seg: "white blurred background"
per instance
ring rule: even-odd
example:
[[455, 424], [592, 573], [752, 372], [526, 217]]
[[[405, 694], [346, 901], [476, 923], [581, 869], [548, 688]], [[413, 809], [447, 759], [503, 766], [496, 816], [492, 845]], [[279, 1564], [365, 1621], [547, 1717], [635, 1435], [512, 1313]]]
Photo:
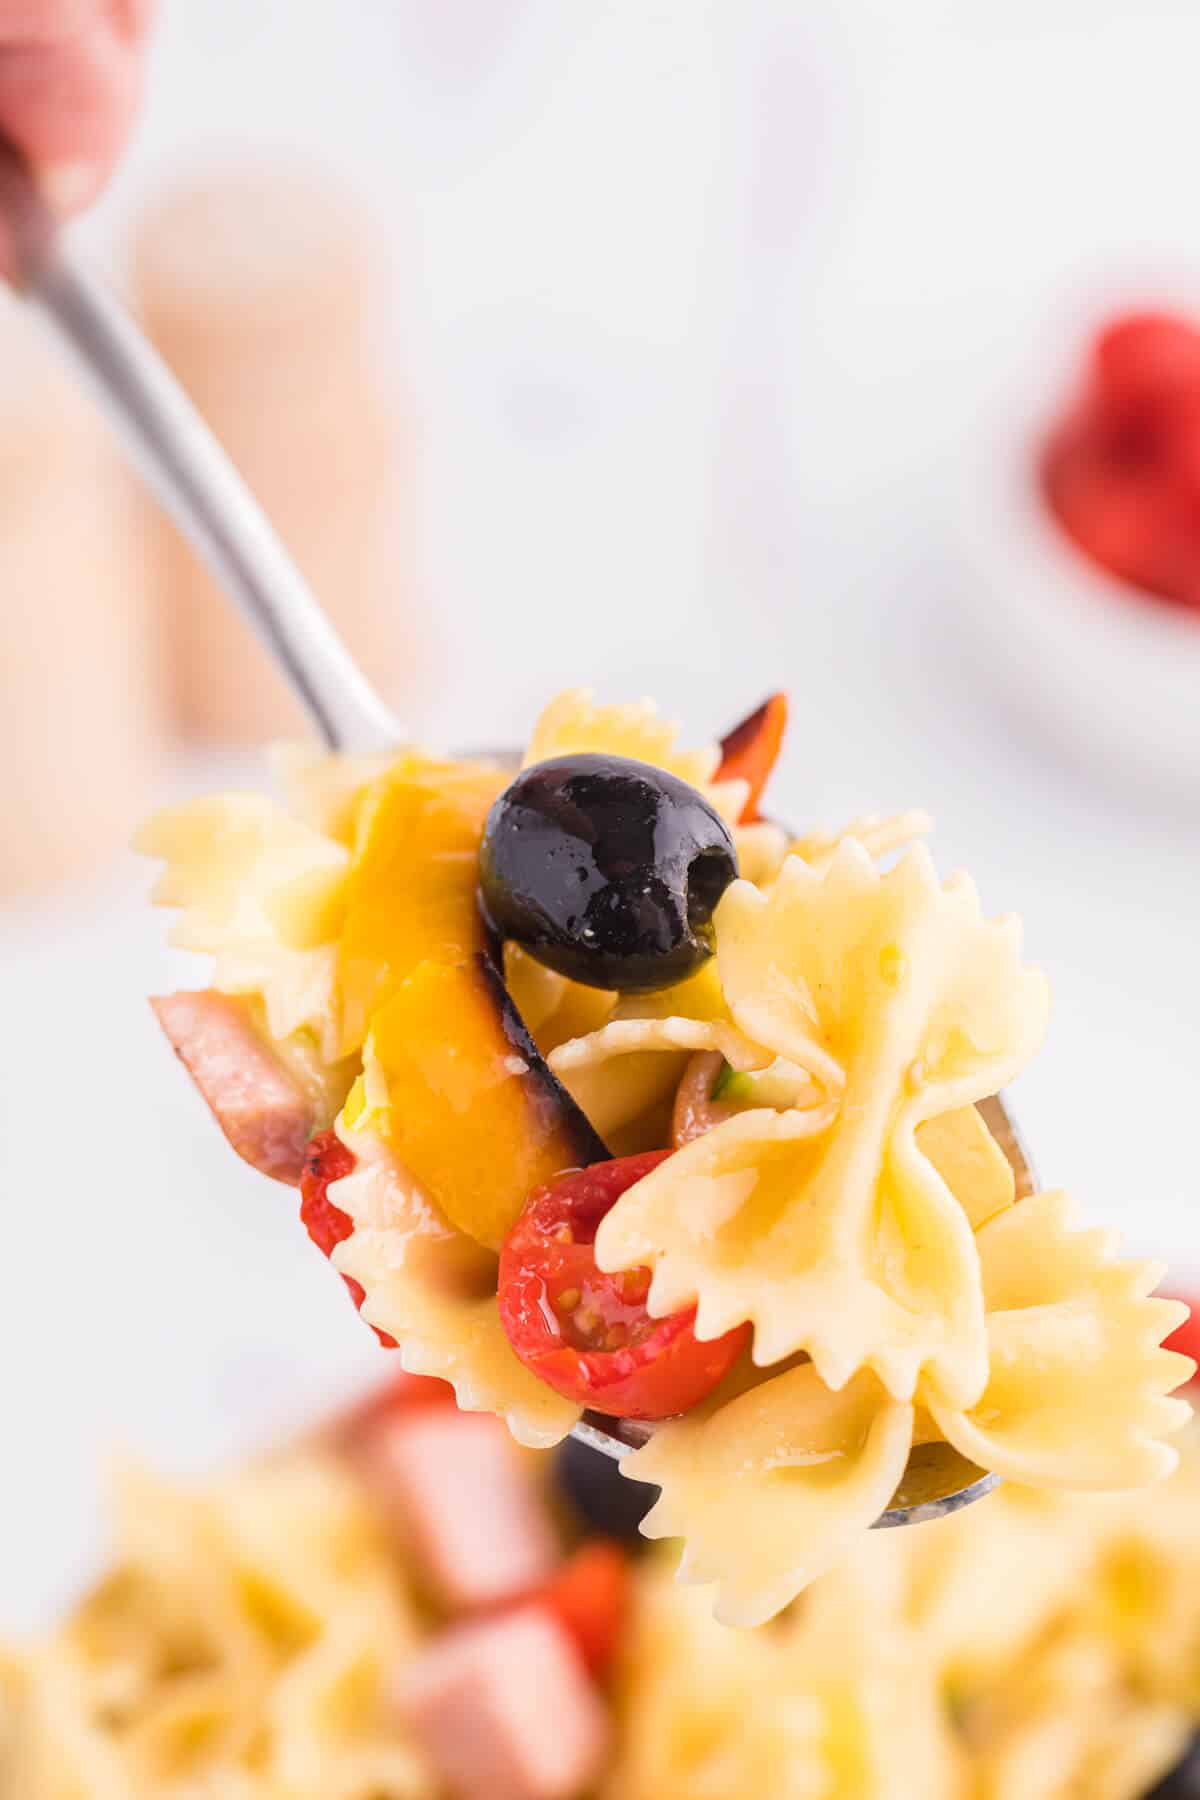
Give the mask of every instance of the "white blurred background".
[[[777, 686], [790, 690], [794, 719], [775, 804], [802, 826], [918, 803], [935, 813], [939, 864], [971, 867], [989, 911], [1018, 910], [1057, 996], [1051, 1040], [1016, 1096], [1044, 1181], [1069, 1185], [1129, 1242], [1200, 1278], [1195, 1122], [1200, 1091], [1200, 767], [1158, 782], [1077, 732], [1069, 742], [998, 677], [974, 600], [999, 591], [963, 526], [1004, 480], [985, 452], [1020, 369], [1053, 367], [1064, 380], [1083, 348], [1078, 323], [1122, 299], [1200, 299], [1200, 219], [1195, 202], [1200, 15], [1189, 0], [1012, 0], [1004, 8], [956, 1], [630, 0], [565, 7], [556, 0], [174, 0], [163, 8], [143, 125], [117, 187], [79, 235], [117, 273], [143, 206], [179, 168], [297, 153], [332, 170], [368, 208], [392, 285], [380, 293], [380, 380], [395, 399], [407, 520], [394, 572], [395, 702], [427, 738], [446, 744], [518, 742], [537, 705], [563, 685], [592, 683], [611, 699], [651, 693], [699, 739], [715, 736]], [[73, 880], [13, 896], [0, 917], [5, 1052], [0, 1147], [7, 1222], [0, 1309], [9, 1426], [0, 1533], [0, 1627], [34, 1623], [73, 1589], [99, 1541], [103, 1459], [118, 1452], [189, 1467], [298, 1423], [379, 1366], [380, 1353], [297, 1225], [295, 1200], [233, 1159], [153, 1027], [143, 996], [185, 977], [145, 899], [150, 871], [113, 850]], [[263, 776], [254, 753], [183, 747], [165, 731], [141, 799]], [[103, 781], [103, 746], [79, 748], [76, 712], [54, 716], [53, 661], [18, 665], [72, 754], [35, 785], [34, 806], [54, 810], [66, 785]], [[14, 638], [32, 633], [44, 596], [36, 567], [1, 602]], [[1055, 673], [1066, 691], [1091, 679], [1083, 642]], [[1132, 679], [1123, 706], [1152, 717], [1156, 693]], [[1028, 384], [1031, 423], [1054, 409], [1055, 391]]]

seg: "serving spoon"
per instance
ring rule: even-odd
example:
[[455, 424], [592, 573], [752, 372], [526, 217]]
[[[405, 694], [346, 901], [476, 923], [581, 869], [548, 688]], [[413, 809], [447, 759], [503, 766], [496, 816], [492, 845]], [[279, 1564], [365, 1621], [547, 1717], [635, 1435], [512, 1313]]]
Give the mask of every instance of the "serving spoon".
[[[341, 753], [385, 750], [404, 741], [404, 729], [371, 688], [235, 467], [161, 358], [120, 304], [72, 259], [19, 151], [0, 136], [0, 262], [15, 290], [42, 319], [85, 378], [149, 488], [277, 663], [326, 746]], [[947, 1515], [983, 1496], [999, 1482], [943, 1443], [914, 1447], [903, 1479], [877, 1526], [894, 1528]], [[573, 1437], [617, 1460], [646, 1442], [654, 1427], [589, 1411], [574, 1428]], [[996, 1097], [981, 1104], [985, 1119], [1013, 1168], [1019, 1198], [1034, 1190], [1031, 1160], [1002, 1101]]]

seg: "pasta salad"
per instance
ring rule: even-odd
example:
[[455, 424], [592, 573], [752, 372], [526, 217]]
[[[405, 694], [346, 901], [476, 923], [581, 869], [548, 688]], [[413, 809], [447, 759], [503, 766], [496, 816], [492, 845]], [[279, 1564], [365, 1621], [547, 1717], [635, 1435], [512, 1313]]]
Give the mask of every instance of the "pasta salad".
[[1017, 1197], [1012, 1171], [978, 1109], [1017, 1075], [1041, 1045], [1049, 1010], [1044, 977], [1023, 961], [1019, 922], [986, 916], [970, 878], [937, 874], [920, 812], [797, 837], [759, 810], [787, 714], [777, 695], [716, 746], [688, 751], [650, 703], [604, 706], [573, 690], [544, 709], [517, 772], [485, 760], [442, 760], [410, 747], [375, 759], [281, 753], [283, 803], [237, 794], [176, 807], [144, 828], [140, 847], [166, 864], [155, 898], [179, 912], [174, 941], [214, 957], [212, 988], [155, 1002], [165, 1030], [238, 1152], [267, 1173], [300, 1186], [303, 1222], [404, 1369], [451, 1382], [461, 1407], [497, 1413], [526, 1447], [557, 1443], [587, 1411], [654, 1425], [622, 1471], [661, 1490], [643, 1531], [683, 1539], [682, 1579], [711, 1586], [718, 1618], [738, 1626], [763, 1623], [842, 1557], [890, 1504], [915, 1448], [945, 1442], [975, 1467], [1045, 1490], [1138, 1488], [1172, 1472], [1190, 1360], [1161, 1346], [1182, 1317], [1178, 1304], [1155, 1296], [1159, 1266], [1121, 1260], [1110, 1234], [1087, 1228], [1064, 1192]]
[[228, 1472], [180, 1482], [126, 1466], [115, 1480], [116, 1548], [111, 1567], [57, 1628], [0, 1654], [0, 1794], [11, 1800], [488, 1800], [763, 1800], [983, 1800], [1183, 1800], [1200, 1711], [1200, 1446], [1187, 1439], [1180, 1469], [1148, 1496], [1054, 1494], [1013, 1484], [933, 1530], [865, 1535], [767, 1631], [743, 1632], [715, 1622], [703, 1591], [678, 1586], [662, 1546], [632, 1558], [620, 1542], [583, 1531], [580, 1503], [610, 1532], [625, 1529], [612, 1490], [632, 1491], [604, 1461], [583, 1465], [592, 1487], [579, 1491], [575, 1459], [519, 1453], [496, 1419], [456, 1412], [438, 1385], [402, 1377], [326, 1432]]

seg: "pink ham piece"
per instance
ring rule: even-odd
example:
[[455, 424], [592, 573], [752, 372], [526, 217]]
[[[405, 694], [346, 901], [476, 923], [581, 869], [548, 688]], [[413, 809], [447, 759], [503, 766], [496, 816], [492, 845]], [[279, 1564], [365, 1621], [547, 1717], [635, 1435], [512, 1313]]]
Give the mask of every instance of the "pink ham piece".
[[711, 1098], [714, 1085], [724, 1066], [724, 1057], [718, 1052], [699, 1052], [690, 1059], [678, 1086], [672, 1117], [672, 1141], [677, 1149], [732, 1117], [737, 1109]]
[[254, 1026], [245, 1002], [212, 990], [176, 993], [150, 1000], [158, 1021], [235, 1152], [260, 1172], [295, 1186], [303, 1173], [305, 1150], [316, 1124], [312, 1102]]
[[363, 1473], [379, 1507], [399, 1535], [435, 1597], [448, 1609], [464, 1611], [492, 1606], [543, 1581], [560, 1560], [554, 1535], [538, 1494], [503, 1424], [490, 1415], [426, 1409], [385, 1420], [367, 1437], [359, 1453]]
[[446, 1633], [401, 1669], [395, 1695], [398, 1711], [456, 1800], [570, 1800], [597, 1780], [609, 1737], [604, 1707], [563, 1627], [537, 1609], [524, 1608], [514, 1613], [459, 1626]]

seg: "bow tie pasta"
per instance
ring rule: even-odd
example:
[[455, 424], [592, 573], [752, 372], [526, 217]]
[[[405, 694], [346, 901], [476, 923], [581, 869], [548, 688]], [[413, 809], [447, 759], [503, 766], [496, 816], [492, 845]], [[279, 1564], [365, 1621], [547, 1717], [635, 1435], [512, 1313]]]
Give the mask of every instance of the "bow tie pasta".
[[914, 1409], [890, 1398], [873, 1375], [862, 1371], [838, 1392], [825, 1386], [811, 1363], [802, 1363], [727, 1399], [722, 1393], [684, 1418], [661, 1427], [647, 1445], [628, 1459], [622, 1471], [663, 1490], [641, 1526], [646, 1536], [683, 1539], [679, 1578], [687, 1583], [719, 1583], [718, 1618], [730, 1625], [755, 1625], [782, 1609], [812, 1580], [833, 1564], [886, 1509], [902, 1478], [913, 1441]]
[[370, 1128], [356, 1133], [343, 1126], [342, 1137], [357, 1159], [352, 1172], [330, 1186], [330, 1200], [352, 1221], [353, 1229], [332, 1254], [334, 1265], [363, 1291], [362, 1316], [401, 1345], [405, 1368], [413, 1374], [442, 1378], [453, 1385], [460, 1408], [500, 1414], [519, 1443], [535, 1448], [556, 1444], [570, 1429], [580, 1411], [536, 1378], [518, 1361], [501, 1327], [497, 1306], [495, 1259], [465, 1233], [458, 1231], [404, 1175]]
[[1143, 1485], [1171, 1473], [1177, 1457], [1163, 1439], [1183, 1427], [1191, 1413], [1187, 1403], [1167, 1396], [1190, 1375], [1190, 1359], [1161, 1347], [1161, 1340], [1187, 1316], [1182, 1303], [1150, 1297], [1164, 1272], [1160, 1264], [1119, 1262], [1111, 1236], [1099, 1230], [1071, 1230], [1078, 1209], [1065, 1193], [1042, 1193], [984, 1225], [976, 1238], [987, 1312], [989, 1379], [973, 1408], [960, 1412], [948, 1406], [930, 1380], [923, 1395], [945, 1438], [971, 1460], [1021, 1482], [1066, 1488], [1113, 1489]]
[[715, 743], [689, 752], [678, 747], [678, 727], [660, 717], [653, 700], [597, 706], [589, 689], [567, 690], [548, 704], [535, 724], [522, 764], [527, 767], [552, 758], [581, 754], [600, 754], [632, 759], [677, 774], [707, 796], [731, 825], [740, 822], [749, 792], [741, 779], [721, 779], [721, 750]]
[[[503, 1771], [560, 1766], [565, 1743], [576, 1779], [521, 1784], [522, 1795], [585, 1792], [599, 1800], [1126, 1800], [1190, 1792], [1185, 1769], [1200, 1713], [1199, 1441], [1185, 1441], [1180, 1470], [1148, 1494], [1069, 1494], [1005, 1483], [992, 1498], [931, 1530], [863, 1534], [770, 1631], [734, 1630], [715, 1621], [707, 1592], [672, 1581], [669, 1551], [626, 1562], [618, 1545], [589, 1536], [564, 1560], [553, 1522], [573, 1520], [571, 1490], [541, 1458], [510, 1455], [483, 1421], [456, 1416], [423, 1384], [400, 1377], [295, 1443], [215, 1476], [168, 1481], [125, 1467], [115, 1483], [115, 1559], [54, 1627], [0, 1648], [0, 1791], [10, 1800], [428, 1800], [496, 1800]], [[454, 1536], [427, 1526], [474, 1517], [483, 1473], [499, 1524], [465, 1591]], [[542, 1584], [509, 1594], [514, 1546]], [[541, 1633], [512, 1627], [543, 1608]]]
[[[990, 1375], [977, 1407], [965, 1414], [945, 1407], [927, 1379], [917, 1393], [937, 1432], [972, 1463], [1028, 1484], [1103, 1491], [1139, 1487], [1171, 1473], [1179, 1459], [1163, 1438], [1179, 1431], [1191, 1414], [1186, 1401], [1167, 1397], [1191, 1373], [1191, 1359], [1160, 1347], [1162, 1339], [1187, 1317], [1181, 1303], [1149, 1296], [1161, 1271], [1153, 1264], [1120, 1263], [1104, 1233], [1068, 1230], [1073, 1209], [1064, 1195], [1041, 1194], [992, 1218], [975, 1239], [984, 1279]], [[861, 1372], [836, 1392], [825, 1388], [808, 1362], [738, 1392], [720, 1391], [688, 1417], [668, 1424], [622, 1465], [622, 1474], [660, 1486], [661, 1496], [642, 1525], [646, 1535], [682, 1537], [681, 1580], [717, 1583], [716, 1615], [728, 1624], [754, 1625], [765, 1621], [842, 1553], [848, 1538], [880, 1514], [879, 1494], [897, 1490], [914, 1437], [914, 1412], [893, 1400], [873, 1377]], [[790, 1527], [802, 1516], [807, 1521], [801, 1548]]]
[[970, 880], [936, 874], [921, 813], [861, 817], [847, 831], [793, 837], [757, 811], [787, 710], [779, 695], [716, 745], [689, 750], [651, 704], [601, 705], [580, 689], [550, 702], [519, 766], [432, 757], [410, 747], [377, 757], [280, 756], [286, 806], [240, 795], [186, 804], [148, 826], [141, 846], [167, 864], [155, 898], [181, 911], [175, 941], [215, 958], [212, 989], [155, 1002], [164, 1028], [239, 1155], [301, 1191], [301, 1217], [375, 1331], [410, 1370], [451, 1381], [462, 1408], [496, 1412], [523, 1444], [552, 1445], [587, 1413], [647, 1422], [647, 1440], [622, 1467], [661, 1491], [643, 1529], [684, 1540], [682, 1579], [711, 1586], [718, 1616], [745, 1625], [766, 1620], [838, 1559], [936, 1463], [1050, 1487], [1132, 1487], [1170, 1472], [1188, 1360], [1162, 1348], [1180, 1308], [1152, 1297], [1156, 1268], [1120, 1262], [1103, 1235], [1077, 1228], [1064, 1196], [1036, 1193], [997, 1096], [1038, 1050], [1048, 1018], [1045, 979], [1023, 963], [1018, 922], [985, 917]]
[[982, 920], [974, 890], [963, 878], [941, 886], [923, 847], [882, 876], [859, 844], [849, 841], [821, 875], [791, 859], [767, 896], [741, 882], [728, 891], [717, 912], [717, 957], [729, 1011], [745, 1034], [807, 1071], [837, 1105], [833, 1112], [747, 1112], [690, 1144], [614, 1206], [596, 1236], [601, 1269], [651, 1266], [650, 1311], [665, 1313], [696, 1303], [699, 1336], [716, 1336], [747, 1320], [755, 1326], [755, 1360], [768, 1365], [803, 1349], [829, 1387], [841, 1388], [860, 1367], [871, 1367], [897, 1401], [910, 1401], [924, 1367], [962, 1404], [971, 1405], [984, 1388], [987, 1366], [981, 1279], [968, 1218], [915, 1139], [919, 1124], [989, 1095], [1018, 1071], [1040, 1042], [1046, 1014], [1045, 981], [1020, 965], [1017, 924]]

